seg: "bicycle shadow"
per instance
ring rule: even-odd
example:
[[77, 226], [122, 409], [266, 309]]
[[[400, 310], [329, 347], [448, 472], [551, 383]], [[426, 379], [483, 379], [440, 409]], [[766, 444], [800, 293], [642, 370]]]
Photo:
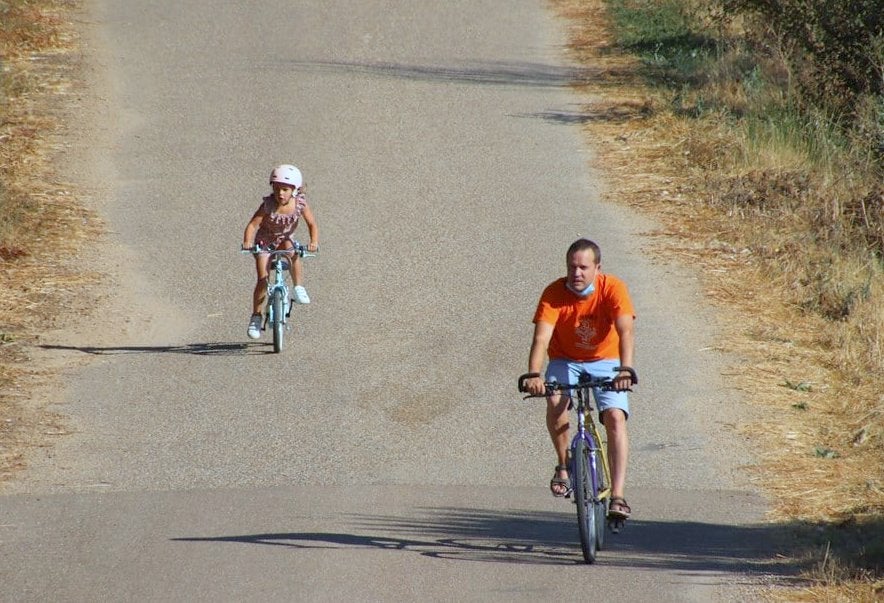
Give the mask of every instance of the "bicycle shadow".
[[204, 356], [232, 356], [273, 354], [272, 342], [213, 342], [195, 343], [173, 346], [109, 346], [105, 347], [93, 346], [74, 346], [43, 344], [36, 347], [47, 350], [76, 351], [92, 355], [158, 354], [165, 353]]
[[427, 557], [508, 563], [551, 564], [569, 564], [584, 563], [579, 549], [572, 546], [573, 522], [565, 522], [561, 514], [545, 513], [520, 513], [500, 514], [478, 510], [430, 509], [429, 512], [444, 513], [444, 518], [419, 520], [377, 516], [353, 515], [347, 516], [357, 529], [352, 533], [314, 532], [289, 532], [201, 537], [179, 537], [170, 540], [181, 542], [225, 542], [276, 546], [299, 550], [372, 548], [414, 553]]
[[[407, 552], [433, 558], [474, 562], [526, 564], [584, 565], [574, 518], [571, 513], [529, 512], [501, 512], [463, 508], [420, 508], [421, 518], [369, 515], [349, 515], [352, 531], [342, 533], [324, 532], [286, 532], [204, 537], [185, 537], [171, 539], [183, 542], [224, 542], [285, 547], [298, 550], [344, 548], [348, 549], [371, 548]], [[735, 526], [680, 521], [670, 522], [632, 520], [620, 534], [607, 533], [605, 549], [596, 563], [610, 567], [664, 569], [688, 573], [707, 573], [788, 578], [798, 571], [776, 555], [776, 545], [788, 530], [787, 526], [767, 525]]]

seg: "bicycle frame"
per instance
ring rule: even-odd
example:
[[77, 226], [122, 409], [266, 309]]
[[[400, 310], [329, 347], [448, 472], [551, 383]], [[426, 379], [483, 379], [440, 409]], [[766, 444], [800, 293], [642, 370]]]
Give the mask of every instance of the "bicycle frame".
[[[583, 385], [575, 385], [572, 391], [576, 391], [577, 402], [575, 408], [577, 415], [577, 428], [570, 445], [571, 455], [569, 474], [575, 475], [573, 455], [579, 440], [585, 441], [590, 451], [597, 454], [590, 455], [590, 461], [594, 502], [598, 502], [609, 498], [611, 493], [611, 479], [605, 444], [602, 440], [596, 423], [590, 414], [593, 410], [594, 392], [591, 386]], [[598, 461], [601, 457], [602, 472], [606, 486], [602, 488], [598, 481]], [[589, 416], [589, 431], [586, 427], [586, 416]]]
[[265, 312], [265, 319], [264, 323], [265, 329], [267, 324], [272, 324], [275, 319], [272, 302], [275, 291], [281, 291], [283, 302], [283, 310], [282, 315], [279, 319], [285, 324], [291, 312], [291, 303], [288, 286], [285, 278], [285, 274], [289, 269], [289, 262], [294, 261], [288, 257], [299, 250], [278, 250], [270, 251], [270, 268], [273, 270], [274, 276], [273, 280], [268, 279]]

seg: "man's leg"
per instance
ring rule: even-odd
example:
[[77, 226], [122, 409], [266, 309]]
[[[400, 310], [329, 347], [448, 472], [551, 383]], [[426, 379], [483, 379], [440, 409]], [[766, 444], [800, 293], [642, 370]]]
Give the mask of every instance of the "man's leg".
[[[556, 453], [558, 466], [567, 466], [567, 453], [569, 446], [569, 427], [568, 398], [557, 394], [547, 398], [546, 425]], [[562, 484], [555, 484], [550, 487], [559, 495], [564, 495], [569, 488]], [[555, 477], [565, 479], [569, 477], [566, 470], [556, 470]]]
[[558, 464], [563, 465], [567, 464], [567, 452], [569, 445], [569, 431], [568, 398], [558, 395], [554, 396], [550, 396], [547, 400], [547, 408], [546, 421], [548, 430], [557, 456]]
[[612, 496], [622, 497], [625, 490], [625, 482], [628, 454], [628, 447], [627, 422], [626, 417], [622, 410], [616, 409], [608, 409], [603, 414], [603, 421], [607, 436], [607, 448], [612, 480]]
[[[558, 466], [567, 466], [567, 458], [570, 442], [569, 403], [571, 398], [561, 393], [557, 393], [547, 398], [546, 425], [556, 453]], [[561, 359], [553, 359], [548, 364], [545, 376], [546, 380], [561, 383], [571, 383], [570, 377], [571, 363]], [[550, 487], [558, 494], [563, 495], [567, 492], [568, 486], [554, 484]], [[556, 469], [555, 478], [564, 479], [569, 478], [567, 470], [560, 470]]]
[[628, 517], [631, 511], [624, 498], [626, 472], [628, 456], [628, 440], [625, 414], [622, 410], [614, 408], [603, 412], [602, 420], [606, 430], [608, 458], [611, 471], [611, 500], [610, 511], [624, 518]]

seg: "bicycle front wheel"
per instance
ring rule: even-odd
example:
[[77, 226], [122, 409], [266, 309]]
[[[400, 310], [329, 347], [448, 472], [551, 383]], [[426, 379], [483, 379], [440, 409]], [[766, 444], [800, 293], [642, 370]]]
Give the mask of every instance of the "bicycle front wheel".
[[578, 524], [583, 555], [585, 562], [591, 564], [596, 560], [598, 531], [597, 527], [597, 515], [595, 510], [593, 484], [591, 479], [589, 457], [591, 453], [585, 440], [579, 438], [573, 451], [573, 462], [574, 466], [573, 481], [574, 497], [577, 509]]
[[279, 289], [275, 289], [272, 294], [271, 304], [272, 314], [273, 344], [274, 352], [278, 353], [283, 349], [284, 335], [284, 301], [283, 292]]

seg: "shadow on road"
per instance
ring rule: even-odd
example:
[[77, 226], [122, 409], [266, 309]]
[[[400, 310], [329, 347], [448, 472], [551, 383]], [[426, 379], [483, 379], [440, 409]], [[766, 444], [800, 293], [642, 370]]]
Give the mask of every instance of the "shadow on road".
[[[513, 86], [535, 88], [560, 88], [578, 86], [591, 81], [596, 85], [614, 84], [621, 83], [630, 73], [616, 67], [590, 68], [533, 63], [487, 62], [464, 66], [419, 65], [388, 62], [348, 62], [314, 61], [310, 62], [291, 62], [279, 66], [305, 71], [336, 72], [364, 75], [368, 77], [400, 79], [427, 82], [493, 86]], [[556, 124], [573, 125], [599, 121], [621, 123], [650, 116], [652, 109], [650, 103], [628, 99], [620, 99], [614, 103], [582, 105], [577, 111], [551, 111], [514, 115], [518, 117], [540, 119]]]
[[577, 81], [598, 77], [597, 70], [535, 63], [491, 62], [452, 67], [440, 65], [421, 65], [386, 62], [350, 62], [315, 61], [311, 62], [290, 62], [275, 67], [286, 66], [296, 70], [307, 71], [343, 72], [351, 74], [361, 74], [373, 77], [382, 77], [430, 82], [443, 82], [482, 85], [496, 85], [530, 87], [565, 87], [573, 85]]
[[41, 345], [37, 347], [48, 350], [58, 350], [77, 351], [88, 354], [99, 355], [144, 354], [167, 353], [209, 356], [252, 355], [273, 353], [272, 344], [261, 342], [209, 342], [205, 343], [195, 343], [176, 346], [111, 346], [107, 347], [85, 346]]
[[[372, 548], [406, 551], [430, 557], [470, 561], [527, 564], [583, 564], [575, 517], [568, 513], [526, 512], [495, 512], [486, 510], [453, 508], [423, 508], [419, 518], [359, 515], [346, 516], [342, 523], [350, 528], [347, 532], [286, 532], [204, 537], [176, 538], [172, 540], [192, 542], [225, 542], [279, 546], [297, 549]], [[782, 536], [777, 525], [736, 526], [689, 522], [661, 522], [632, 520], [620, 534], [607, 534], [606, 545], [596, 562], [610, 567], [666, 569], [688, 573], [731, 573], [743, 575], [786, 576], [795, 573], [781, 560], [776, 558], [774, 542]]]

